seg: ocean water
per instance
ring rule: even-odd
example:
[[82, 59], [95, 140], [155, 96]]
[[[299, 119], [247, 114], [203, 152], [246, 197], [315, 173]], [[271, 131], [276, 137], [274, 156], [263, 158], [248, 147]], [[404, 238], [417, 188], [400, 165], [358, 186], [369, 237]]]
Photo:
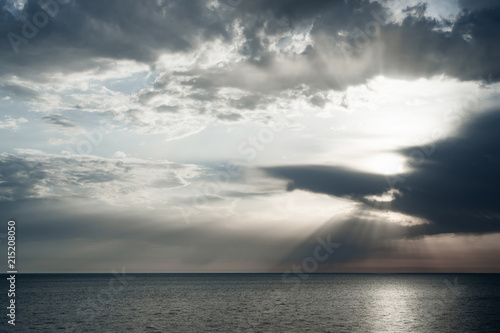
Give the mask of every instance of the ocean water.
[[[30, 274], [16, 276], [16, 330], [5, 324], [8, 319], [4, 313], [0, 331], [39, 332], [500, 332], [500, 275], [473, 274], [310, 274], [283, 280], [283, 274], [124, 274]], [[2, 297], [3, 310], [7, 305], [7, 297]], [[7, 284], [3, 281], [1, 294], [7, 290]]]

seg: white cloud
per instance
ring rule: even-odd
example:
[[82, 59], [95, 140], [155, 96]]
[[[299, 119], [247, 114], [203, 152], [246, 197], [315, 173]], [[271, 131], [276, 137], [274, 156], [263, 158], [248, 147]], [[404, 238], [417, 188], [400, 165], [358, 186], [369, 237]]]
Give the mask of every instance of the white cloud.
[[21, 124], [29, 122], [28, 121], [28, 120], [22, 117], [18, 118], [14, 118], [8, 115], [4, 117], [5, 121], [0, 121], [0, 129], [8, 129], [15, 130], [19, 129]]
[[[57, 198], [73, 197], [77, 198], [99, 200], [108, 204], [122, 206], [131, 206], [143, 205], [154, 206], [168, 201], [168, 194], [170, 190], [188, 186], [192, 180], [202, 174], [203, 169], [194, 165], [173, 163], [165, 160], [147, 160], [123, 157], [115, 158], [102, 158], [95, 156], [67, 155], [63, 156], [44, 153], [40, 151], [29, 149], [17, 149], [17, 155], [1, 154], [1, 161], [8, 169], [4, 172], [4, 176], [19, 180], [14, 187], [5, 187], [2, 191], [2, 197], [14, 199]], [[18, 161], [18, 170], [12, 170], [9, 166], [12, 161]]]

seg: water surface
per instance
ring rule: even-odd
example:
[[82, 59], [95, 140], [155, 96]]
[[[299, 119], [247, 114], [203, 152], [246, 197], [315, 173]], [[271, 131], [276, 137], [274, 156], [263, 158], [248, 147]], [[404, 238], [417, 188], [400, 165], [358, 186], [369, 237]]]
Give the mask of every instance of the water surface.
[[[31, 274], [17, 276], [17, 312], [16, 331], [23, 332], [192, 332], [428, 332], [500, 332], [500, 275], [476, 274], [309, 274], [302, 279], [282, 281], [283, 274], [127, 274], [128, 279], [118, 279], [111, 274]], [[0, 329], [7, 327], [4, 320]]]

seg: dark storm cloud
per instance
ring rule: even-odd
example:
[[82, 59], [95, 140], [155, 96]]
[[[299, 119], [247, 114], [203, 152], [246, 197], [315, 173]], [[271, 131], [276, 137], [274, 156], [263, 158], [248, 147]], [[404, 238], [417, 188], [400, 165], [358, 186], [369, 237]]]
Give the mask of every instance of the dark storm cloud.
[[[311, 32], [314, 43], [303, 57], [312, 67], [316, 75], [311, 77], [304, 75], [300, 78], [302, 82], [322, 89], [329, 88], [341, 90], [350, 85], [360, 84], [377, 75], [382, 75], [406, 78], [430, 77], [443, 74], [463, 80], [477, 80], [492, 75], [495, 82], [500, 76], [500, 66], [496, 60], [500, 55], [500, 47], [497, 41], [500, 37], [500, 7], [471, 11], [464, 11], [459, 14], [456, 21], [438, 20], [425, 15], [428, 6], [422, 4], [404, 9], [405, 17], [401, 23], [391, 23], [389, 11], [377, 3], [359, 2], [349, 2], [349, 4], [323, 12], [315, 21]], [[334, 65], [340, 62], [341, 66]]]
[[[180, 52], [196, 47], [196, 36], [202, 36], [206, 41], [220, 35], [225, 39], [227, 35], [216, 13], [207, 9], [205, 1], [196, 0], [190, 1], [86, 1], [74, 0], [67, 3], [57, 5], [58, 10], [49, 9], [50, 16], [41, 8], [37, 1], [28, 1], [19, 15], [33, 24], [33, 18], [48, 17], [48, 21], [39, 27], [26, 28], [23, 35], [23, 26], [25, 20], [21, 20], [11, 14], [6, 10], [1, 11], [0, 30], [1, 39], [0, 44], [0, 61], [10, 66], [2, 66], [0, 74], [13, 73], [17, 75], [32, 71], [70, 70], [76, 71], [103, 66], [102, 63], [95, 62], [93, 58], [132, 59], [147, 63], [153, 62], [161, 51]], [[10, 32], [16, 34], [15, 43], [19, 51], [16, 55], [7, 36]], [[5, 7], [6, 1], [0, 0], [0, 8]]]
[[[487, 77], [492, 77], [491, 83], [500, 77], [500, 66], [496, 60], [500, 55], [499, 37], [500, 25], [500, 7], [493, 7], [472, 11], [462, 11], [454, 21], [426, 16], [427, 6], [422, 4], [404, 9], [404, 20], [397, 24], [391, 19], [392, 13], [380, 3], [364, 1], [314, 1], [305, 11], [303, 2], [293, 1], [259, 2], [243, 2], [240, 11], [244, 14], [241, 19], [245, 40], [239, 52], [246, 56], [246, 62], [229, 65], [225, 72], [212, 72], [198, 73], [207, 77], [215, 86], [236, 87], [270, 95], [285, 89], [294, 89], [304, 84], [318, 90], [332, 89], [343, 90], [348, 86], [361, 84], [378, 75], [409, 79], [434, 76], [443, 74], [463, 80], [483, 80]], [[305, 31], [308, 24], [312, 24], [312, 42], [301, 54], [289, 54], [287, 63], [271, 49], [272, 40], [287, 34], [289, 39], [294, 34], [299, 36]], [[250, 75], [259, 72], [261, 76]]]
[[[309, 24], [313, 24], [311, 32], [314, 44], [307, 47], [308, 51], [296, 58], [309, 64], [315, 73], [296, 75], [291, 78], [284, 77], [279, 87], [284, 88], [304, 83], [323, 88], [343, 89], [348, 85], [361, 83], [378, 74], [416, 77], [446, 74], [464, 80], [474, 80], [491, 74], [495, 81], [500, 75], [499, 58], [500, 8], [487, 1], [475, 6], [472, 1], [460, 1], [462, 10], [455, 22], [441, 21], [425, 16], [426, 5], [411, 6], [404, 11], [407, 16], [401, 24], [389, 23], [390, 12], [380, 2], [329, 0], [299, 1], [295, 0], [260, 1], [245, 1], [235, 7], [219, 4], [233, 9], [227, 16], [222, 15], [222, 11], [208, 8], [208, 2], [203, 0], [189, 1], [85, 1], [75, 0], [58, 6], [57, 13], [49, 17], [46, 24], [36, 29], [36, 35], [19, 45], [19, 54], [14, 53], [7, 35], [12, 32], [22, 37], [23, 21], [19, 17], [27, 18], [31, 22], [34, 15], [42, 10], [37, 1], [29, 1], [17, 17], [6, 10], [1, 11], [0, 32], [1, 38], [0, 57], [3, 65], [0, 75], [16, 73], [19, 77], [31, 75], [33, 81], [41, 73], [63, 70], [67, 72], [89, 69], [106, 70], [117, 59], [131, 59], [152, 65], [162, 52], [182, 52], [195, 49], [204, 41], [220, 37], [228, 43], [233, 43], [234, 31], [228, 30], [231, 22], [237, 22], [243, 29], [244, 41], [238, 43], [240, 53], [246, 56], [246, 61], [260, 68], [267, 69], [272, 77], [277, 62], [274, 51], [270, 51], [272, 37], [303, 33]], [[207, 75], [187, 84], [200, 89], [213, 89], [218, 85], [232, 85], [236, 79], [218, 81]], [[369, 54], [371, 58], [360, 67], [356, 61]], [[335, 62], [345, 62], [335, 70], [327, 71]], [[6, 0], [0, 0], [0, 8], [4, 7]], [[333, 49], [325, 53], [325, 46]], [[381, 29], [377, 35], [375, 26]]]
[[[289, 180], [288, 190], [300, 189], [342, 197], [349, 197], [374, 208], [379, 208], [425, 219], [431, 223], [412, 226], [407, 228], [409, 236], [419, 236], [446, 233], [487, 233], [500, 231], [500, 171], [498, 163], [494, 162], [500, 153], [500, 111], [482, 113], [464, 126], [457, 136], [436, 142], [429, 156], [424, 155], [420, 147], [411, 147], [400, 152], [410, 160], [415, 170], [408, 174], [387, 178], [381, 175], [361, 173], [353, 170], [321, 166], [289, 166], [268, 168], [264, 169], [273, 176]], [[364, 198], [367, 195], [382, 194], [392, 187], [398, 191], [393, 201], [387, 203], [373, 202]]]
[[[492, 2], [474, 2], [474, 11], [462, 12], [454, 23], [434, 19], [425, 16], [427, 5], [421, 4], [406, 8], [403, 12], [407, 15], [401, 24], [388, 24], [387, 18], [392, 14], [379, 2], [357, 1], [316, 1], [310, 2], [292, 1], [260, 2], [263, 9], [271, 10], [277, 18], [286, 17], [292, 26], [312, 15], [315, 19], [312, 33], [314, 38], [323, 33], [330, 35], [339, 42], [346, 42], [350, 46], [343, 49], [352, 58], [368, 52], [376, 51], [368, 68], [359, 74], [365, 79], [378, 74], [409, 75], [413, 77], [430, 76], [440, 74], [445, 74], [466, 80], [474, 80], [491, 74], [498, 79], [500, 75], [500, 66], [496, 60], [500, 55], [500, 47], [498, 41], [500, 37], [500, 5], [493, 6]], [[336, 38], [339, 32], [348, 33], [344, 40]], [[469, 8], [472, 1], [462, 1], [463, 8]], [[375, 31], [374, 26], [381, 28], [379, 36], [370, 32]], [[354, 82], [357, 78], [351, 78]]]
[[500, 74], [500, 67], [496, 59], [500, 54], [500, 47], [497, 41], [500, 37], [500, 8], [486, 10], [468, 13], [462, 13], [453, 24], [451, 31], [442, 31], [441, 21], [420, 16], [407, 16], [401, 25], [388, 25], [382, 32], [380, 41], [385, 48], [381, 58], [384, 73], [396, 75], [408, 75], [416, 77], [444, 74], [464, 80], [475, 80], [492, 75], [496, 81]]
[[272, 176], [284, 179], [290, 180], [287, 186], [287, 191], [292, 191], [297, 189], [301, 189], [319, 193], [324, 193], [340, 197], [349, 197], [360, 198], [369, 195], [380, 194], [390, 189], [389, 185], [385, 177], [375, 174], [363, 173], [344, 168], [327, 166], [311, 165], [302, 165], [300, 166], [282, 166], [265, 168], [264, 170]]
[[387, 181], [383, 178], [379, 176], [366, 173], [351, 173], [348, 169], [336, 168], [325, 166], [287, 166], [285, 167], [277, 167], [266, 169], [271, 175], [293, 180], [288, 185], [287, 190], [292, 191], [295, 189], [307, 189], [314, 192], [322, 193], [326, 193], [337, 196], [346, 196], [359, 197], [381, 193], [380, 190], [387, 186]]

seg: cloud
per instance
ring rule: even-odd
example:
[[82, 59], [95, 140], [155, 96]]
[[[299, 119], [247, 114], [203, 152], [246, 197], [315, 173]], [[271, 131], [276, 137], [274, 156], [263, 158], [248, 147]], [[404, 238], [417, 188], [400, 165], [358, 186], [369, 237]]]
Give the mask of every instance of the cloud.
[[54, 114], [47, 116], [41, 118], [45, 120], [48, 122], [48, 123], [64, 127], [75, 127], [76, 125], [70, 120], [60, 115], [56, 115]]
[[156, 111], [163, 113], [164, 112], [171, 113], [175, 113], [177, 112], [179, 107], [178, 106], [166, 105], [161, 105], [157, 107], [156, 106]]
[[19, 129], [21, 123], [22, 124], [28, 122], [27, 119], [23, 118], [23, 117], [15, 119], [8, 115], [4, 117], [5, 119], [4, 121], [0, 121], [0, 129], [10, 129], [15, 130]]
[[497, 7], [500, 5], [498, 1], [492, 0], [479, 0], [481, 1], [473, 0], [458, 0], [458, 4], [461, 9], [470, 10], [475, 11], [480, 10]]
[[18, 154], [0, 154], [0, 179], [2, 186], [0, 193], [0, 201], [21, 201], [29, 199], [61, 199], [67, 197], [78, 199], [87, 199], [99, 200], [103, 203], [107, 203], [123, 205], [139, 205], [145, 202], [149, 205], [158, 205], [164, 200], [161, 191], [184, 187], [194, 178], [201, 173], [202, 168], [187, 164], [179, 164], [166, 161], [151, 161], [124, 157], [116, 158], [106, 158], [74, 155], [62, 156], [46, 154], [39, 152], [22, 152]]
[[[32, 109], [45, 112], [50, 123], [68, 127], [71, 123], [53, 117], [79, 106], [83, 112], [99, 112], [124, 123], [128, 131], [165, 133], [175, 139], [198, 133], [214, 118], [222, 122], [241, 120], [248, 122], [265, 122], [277, 109], [288, 108], [293, 101], [307, 98], [314, 107], [325, 108], [328, 102], [325, 97], [334, 90], [343, 91], [350, 86], [362, 84], [379, 75], [408, 78], [431, 77], [442, 74], [462, 80], [477, 80], [488, 77], [496, 81], [500, 73], [497, 60], [500, 49], [497, 44], [498, 8], [460, 12], [454, 22], [427, 17], [425, 4], [407, 8], [402, 22], [392, 20], [392, 13], [382, 2], [370, 1], [315, 0], [306, 4], [293, 0], [265, 1], [245, 1], [235, 7], [220, 2], [198, 0], [189, 2], [174, 0], [155, 2], [145, 1], [107, 2], [74, 0], [60, 6], [58, 10], [27, 44], [21, 44], [19, 54], [14, 52], [7, 38], [0, 40], [0, 60], [3, 64], [0, 75], [5, 80], [0, 89], [26, 99]], [[10, 32], [22, 35], [23, 22], [3, 9], [0, 34], [6, 35]], [[111, 84], [112, 80], [129, 81], [132, 86], [138, 79], [139, 73], [151, 79], [135, 93], [130, 94], [129, 87]], [[18, 12], [23, 17], [30, 18], [42, 9], [36, 1], [28, 1]]]
[[[363, 82], [377, 75], [384, 74], [429, 76], [445, 74], [468, 80], [491, 74], [496, 78], [499, 72], [496, 60], [499, 51], [496, 43], [499, 9], [489, 6], [487, 11], [461, 12], [455, 22], [440, 21], [425, 16], [427, 6], [421, 5], [406, 8], [406, 18], [400, 23], [391, 23], [389, 10], [382, 3], [365, 1], [317, 0], [304, 4], [295, 0], [263, 1], [246, 1], [226, 15], [221, 15], [224, 4], [219, 2], [215, 8], [207, 1], [166, 1], [156, 2], [144, 1], [108, 2], [75, 0], [60, 6], [57, 14], [48, 21], [27, 44], [21, 45], [19, 54], [15, 54], [7, 38], [2, 39], [0, 58], [6, 65], [0, 75], [11, 73], [26, 76], [63, 70], [75, 72], [98, 68], [104, 70], [102, 59], [133, 60], [153, 66], [162, 54], [181, 54], [203, 49], [207, 42], [218, 40], [233, 46], [236, 40], [240, 46], [237, 50], [246, 60], [237, 66], [254, 65], [256, 70], [267, 70], [269, 78], [279, 77], [284, 87], [293, 84], [318, 84], [324, 79], [329, 88], [342, 89], [347, 85]], [[22, 35], [22, 23], [11, 15], [3, 13], [4, 19], [0, 25], [0, 34], [5, 35], [10, 32]], [[287, 38], [294, 44], [299, 43], [301, 35], [309, 40], [298, 53], [280, 48], [278, 41]], [[184, 82], [198, 88], [213, 87], [214, 82], [209, 75]], [[36, 1], [28, 1], [21, 11], [28, 19], [41, 9]], [[287, 78], [276, 73], [295, 64], [296, 68], [291, 74], [294, 79], [286, 83]], [[241, 35], [233, 28], [236, 23], [242, 27]], [[380, 34], [373, 35], [369, 31], [380, 28]], [[461, 1], [462, 8], [470, 6], [468, 1]], [[452, 31], [439, 29], [444, 25], [450, 27]], [[342, 66], [335, 66], [332, 62], [341, 62]], [[301, 54], [307, 47], [311, 52]]]
[[11, 93], [26, 100], [36, 100], [39, 96], [38, 92], [30, 88], [21, 85], [0, 83], [0, 90], [9, 93]]
[[221, 120], [230, 121], [236, 121], [242, 118], [242, 117], [240, 114], [236, 113], [231, 113], [227, 114], [217, 114], [217, 118]]
[[232, 100], [231, 103], [236, 109], [244, 109], [253, 110], [257, 108], [260, 105], [262, 97], [258, 95], [247, 95], [249, 96], [244, 96], [238, 99]]
[[[12, 67], [3, 69], [0, 74], [10, 72], [27, 73], [22, 67], [30, 62], [31, 71], [63, 69], [74, 71], [79, 71], [94, 67], [96, 63], [91, 60], [97, 58], [131, 59], [147, 63], [153, 62], [161, 51], [181, 52], [196, 47], [198, 38], [211, 39], [217, 36], [225, 36], [226, 32], [213, 12], [206, 9], [206, 2], [197, 0], [188, 2], [182, 1], [166, 1], [156, 2], [144, 1], [110, 2], [72, 0], [58, 6], [58, 11], [53, 12], [47, 23], [39, 28], [35, 26], [33, 34], [23, 34], [23, 21], [3, 11], [0, 26], [1, 35], [5, 36], [9, 33], [15, 33], [23, 42], [17, 46], [19, 52], [15, 54], [8, 38], [2, 38], [0, 58], [3, 63], [9, 63]], [[34, 14], [43, 11], [37, 1], [28, 1], [18, 14], [31, 22]], [[5, 0], [0, 2], [0, 8], [5, 8]]]
[[[478, 114], [468, 123], [463, 126], [456, 136], [441, 140], [428, 147], [412, 147], [399, 151], [415, 169], [407, 174], [388, 176], [364, 173], [338, 167], [316, 166], [288, 166], [264, 168], [271, 176], [289, 180], [288, 191], [300, 189], [342, 197], [347, 197], [361, 203], [372, 209], [388, 210], [420, 218], [431, 222], [407, 227], [408, 236], [418, 236], [448, 233], [486, 233], [499, 232], [500, 208], [498, 201], [500, 197], [500, 182], [498, 158], [500, 151], [500, 135], [497, 129], [500, 124], [500, 112], [497, 110]], [[376, 202], [365, 199], [367, 195], [382, 195], [390, 190], [393, 185], [396, 191], [391, 202]]]
[[277, 177], [293, 180], [288, 185], [287, 190], [292, 191], [295, 189], [306, 189], [315, 192], [322, 193], [326, 193], [337, 196], [362, 197], [377, 194], [385, 189], [389, 190], [387, 183], [384, 177], [367, 173], [352, 173], [347, 169], [324, 166], [316, 166], [291, 166], [275, 167], [264, 169], [270, 174]]

